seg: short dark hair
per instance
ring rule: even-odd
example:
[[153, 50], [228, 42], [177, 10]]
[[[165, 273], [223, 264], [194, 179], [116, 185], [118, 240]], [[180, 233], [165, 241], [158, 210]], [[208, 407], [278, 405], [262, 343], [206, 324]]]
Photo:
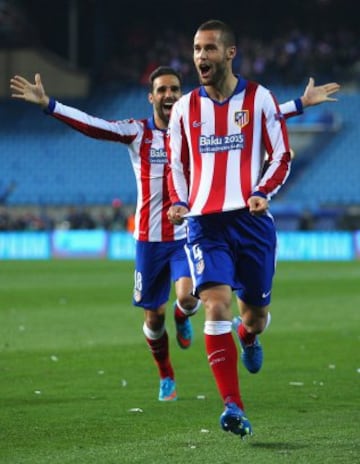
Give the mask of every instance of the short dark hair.
[[182, 78], [180, 72], [179, 72], [175, 69], [169, 66], [159, 66], [150, 74], [148, 82], [149, 82], [149, 89], [151, 93], [153, 90], [153, 84], [155, 79], [161, 76], [166, 75], [172, 75], [178, 78], [181, 86], [182, 84]]
[[203, 23], [198, 27], [197, 31], [216, 30], [221, 32], [223, 41], [226, 47], [236, 46], [236, 39], [235, 34], [232, 28], [227, 24], [220, 20], [212, 19]]

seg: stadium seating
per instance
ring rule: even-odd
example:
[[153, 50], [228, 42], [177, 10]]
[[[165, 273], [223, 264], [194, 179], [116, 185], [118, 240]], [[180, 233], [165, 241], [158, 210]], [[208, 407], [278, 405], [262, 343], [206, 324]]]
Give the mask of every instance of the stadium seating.
[[[62, 205], [66, 204], [83, 205], [93, 205], [110, 204], [113, 197], [119, 197], [126, 204], [136, 203], [136, 184], [126, 147], [120, 144], [90, 139], [45, 115], [37, 108], [23, 102], [5, 100], [0, 103], [0, 115], [2, 123], [0, 129], [0, 188], [15, 180], [17, 188], [8, 198], [8, 205]], [[310, 137], [297, 132], [295, 119], [289, 123], [291, 141], [303, 137], [303, 141], [293, 165], [293, 171], [286, 186], [272, 202], [278, 213], [292, 207], [315, 210], [319, 207], [354, 204], [360, 204], [360, 189], [358, 185], [360, 174], [360, 158], [357, 153], [358, 141], [357, 116], [360, 112], [360, 93], [350, 92], [340, 94], [338, 103], [324, 105], [307, 110], [305, 122], [316, 126], [319, 111], [327, 110], [331, 121], [341, 120], [341, 130], [323, 133], [314, 131]], [[94, 95], [88, 100], [62, 101], [95, 115], [110, 119], [123, 119], [131, 117], [145, 117], [151, 114], [151, 107], [147, 100], [147, 89], [131, 87], [123, 91], [111, 89]], [[274, 89], [280, 102], [302, 93], [302, 88]], [[289, 229], [298, 227], [299, 217], [290, 209], [292, 220], [279, 218]], [[321, 217], [323, 228], [326, 221]], [[325, 220], [330, 221], [328, 213]]]

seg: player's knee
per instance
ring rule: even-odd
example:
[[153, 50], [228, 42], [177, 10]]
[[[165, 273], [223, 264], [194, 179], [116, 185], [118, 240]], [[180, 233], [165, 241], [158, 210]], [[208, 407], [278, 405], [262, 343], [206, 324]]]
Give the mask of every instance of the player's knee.
[[251, 306], [253, 307], [247, 307], [243, 312], [242, 317], [242, 322], [245, 326], [248, 332], [255, 334], [260, 334], [264, 331], [267, 326], [268, 320], [268, 312], [267, 308], [263, 307], [257, 307]]
[[198, 299], [193, 296], [189, 294], [182, 294], [184, 295], [179, 295], [177, 299], [178, 302], [181, 307], [186, 310], [193, 310], [198, 303]]

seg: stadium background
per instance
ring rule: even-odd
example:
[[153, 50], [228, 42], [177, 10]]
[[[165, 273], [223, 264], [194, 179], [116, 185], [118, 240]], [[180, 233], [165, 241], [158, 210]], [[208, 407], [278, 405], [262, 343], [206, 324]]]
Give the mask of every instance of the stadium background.
[[[152, 111], [147, 101], [147, 76], [159, 64], [171, 64], [178, 67], [183, 74], [186, 89], [197, 84], [191, 61], [191, 44], [194, 31], [199, 23], [212, 17], [223, 19], [232, 24], [238, 35], [239, 53], [235, 65], [237, 71], [270, 87], [281, 101], [300, 96], [310, 75], [319, 84], [335, 80], [342, 85], [338, 102], [308, 109], [304, 115], [289, 122], [291, 143], [297, 155], [289, 182], [272, 202], [272, 208], [284, 245], [284, 259], [352, 259], [359, 256], [360, 202], [360, 158], [358, 154], [360, 99], [360, 44], [355, 1], [324, 0], [287, 2], [285, 7], [282, 1], [223, 2], [221, 6], [201, 0], [185, 1], [171, 5], [163, 0], [138, 6], [134, 15], [114, 0], [68, 0], [60, 2], [15, 0], [1, 0], [0, 5], [0, 128], [0, 202], [1, 258], [19, 257], [13, 250], [21, 250], [20, 257], [39, 258], [49, 256], [107, 256], [114, 259], [129, 258], [133, 254], [126, 219], [113, 216], [119, 213], [131, 218], [136, 198], [135, 182], [126, 147], [88, 139], [53, 120], [31, 105], [10, 99], [9, 80], [13, 74], [22, 74], [32, 79], [35, 72], [40, 72], [48, 93], [66, 103], [105, 118], [118, 119], [148, 115]], [[69, 234], [69, 229], [93, 229], [84, 234]], [[298, 254], [290, 254], [291, 249], [303, 250]], [[31, 254], [22, 255], [23, 250], [31, 250]]]

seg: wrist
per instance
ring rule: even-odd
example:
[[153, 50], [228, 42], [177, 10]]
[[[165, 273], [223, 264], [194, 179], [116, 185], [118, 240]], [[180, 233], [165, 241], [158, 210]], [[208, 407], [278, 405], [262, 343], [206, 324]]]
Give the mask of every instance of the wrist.
[[40, 106], [43, 108], [41, 109], [45, 109], [49, 107], [50, 98], [46, 95], [45, 95], [41, 98], [40, 102]]

